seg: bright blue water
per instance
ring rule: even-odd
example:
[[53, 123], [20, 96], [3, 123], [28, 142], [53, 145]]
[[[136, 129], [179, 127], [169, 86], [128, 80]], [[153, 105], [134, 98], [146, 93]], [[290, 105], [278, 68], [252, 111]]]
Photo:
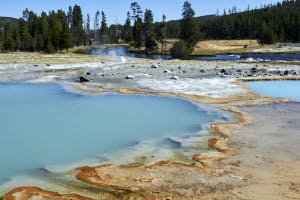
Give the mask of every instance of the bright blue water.
[[26, 173], [35, 169], [44, 167], [48, 165], [66, 164], [79, 161], [88, 158], [92, 158], [103, 153], [119, 149], [135, 143], [141, 140], [175, 135], [180, 136], [193, 133], [200, 128], [201, 124], [214, 121], [221, 116], [214, 114], [210, 114], [190, 102], [180, 99], [154, 96], [122, 95], [110, 94], [91, 96], [78, 95], [66, 92], [60, 85], [52, 84], [0, 84], [0, 157], [1, 161], [0, 168], [0, 182], [5, 181], [9, 177]]
[[[190, 59], [194, 59], [206, 61], [247, 61], [268, 62], [294, 61], [299, 62], [300, 62], [300, 54], [274, 54], [270, 53], [268, 54], [264, 54], [252, 53], [252, 54], [230, 55], [205, 56], [203, 57], [194, 57]], [[98, 48], [86, 51], [84, 53], [88, 55], [112, 56], [136, 57], [139, 58], [147, 58], [161, 60], [161, 59], [168, 60], [172, 59], [172, 56], [150, 55], [140, 54], [136, 54], [128, 52], [126, 47], [104, 47], [102, 48]]]
[[289, 98], [295, 100], [300, 100], [300, 81], [294, 81], [290, 80], [292, 81], [266, 81], [248, 82], [242, 83], [242, 84], [247, 86], [254, 92], [259, 94], [263, 96], [277, 98]]

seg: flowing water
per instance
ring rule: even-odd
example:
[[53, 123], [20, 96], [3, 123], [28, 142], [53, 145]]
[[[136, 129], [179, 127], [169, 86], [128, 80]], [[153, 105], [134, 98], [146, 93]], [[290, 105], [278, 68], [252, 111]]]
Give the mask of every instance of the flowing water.
[[210, 61], [240, 61], [259, 62], [285, 62], [289, 61], [300, 62], [300, 54], [271, 54], [273, 53], [263, 54], [253, 53], [251, 54], [231, 55], [220, 55], [209, 57], [200, 57], [196, 58], [199, 60]]
[[126, 47], [103, 47], [101, 48], [97, 48], [90, 50], [85, 51], [82, 53], [89, 55], [102, 56], [112, 58], [112, 59], [120, 57], [126, 57], [141, 58], [145, 58], [159, 60], [168, 60], [173, 58], [171, 56], [153, 55], [140, 54], [132, 53], [129, 52]]
[[286, 81], [265, 81], [245, 82], [241, 84], [248, 86], [250, 90], [263, 96], [277, 98], [289, 98], [295, 100], [299, 100], [300, 102], [300, 81], [297, 81], [290, 80]]
[[[115, 94], [85, 95], [70, 93], [63, 89], [61, 85], [53, 84], [33, 84], [3, 83], [0, 87], [0, 156], [1, 160], [0, 169], [0, 184], [9, 181], [10, 177], [31, 173], [33, 170], [49, 166], [62, 165], [88, 159], [101, 159], [100, 155], [118, 150], [151, 138], [185, 137], [190, 134], [194, 134], [201, 129], [201, 125], [225, 118], [218, 113], [202, 109], [191, 102], [176, 98], [164, 97], [149, 95], [119, 95]], [[175, 143], [167, 148], [179, 148], [180, 144]], [[162, 139], [161, 141], [171, 141]]]
[[[300, 54], [274, 54], [270, 53], [266, 54], [253, 53], [251, 54], [229, 55], [206, 56], [202, 57], [194, 57], [190, 59], [195, 59], [205, 61], [238, 61], [261, 62], [284, 62], [291, 61], [300, 62]], [[172, 56], [150, 55], [130, 53], [127, 49], [126, 47], [103, 47], [101, 48], [97, 48], [90, 50], [85, 51], [82, 53], [89, 55], [102, 56], [106, 56], [112, 58], [116, 58], [121, 56], [126, 57], [146, 58], [158, 60], [168, 60], [173, 59]]]

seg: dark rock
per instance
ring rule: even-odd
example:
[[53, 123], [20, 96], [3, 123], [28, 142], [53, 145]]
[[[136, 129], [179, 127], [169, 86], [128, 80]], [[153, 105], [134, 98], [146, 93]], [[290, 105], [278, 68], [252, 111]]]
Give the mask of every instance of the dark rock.
[[225, 69], [221, 69], [220, 73], [221, 72], [223, 74], [227, 73], [226, 72], [226, 70]]
[[76, 81], [81, 83], [85, 82], [89, 82], [90, 80], [83, 76], [81, 76], [77, 79], [75, 79]]
[[154, 64], [150, 67], [153, 69], [155, 69], [159, 68], [158, 65]]
[[88, 76], [92, 74], [90, 72], [86, 72], [86, 76], [87, 74]]
[[129, 75], [124, 78], [130, 80], [135, 78], [134, 77], [133, 75]]
[[254, 66], [251, 70], [251, 73], [257, 73], [258, 71], [259, 70], [255, 67]]

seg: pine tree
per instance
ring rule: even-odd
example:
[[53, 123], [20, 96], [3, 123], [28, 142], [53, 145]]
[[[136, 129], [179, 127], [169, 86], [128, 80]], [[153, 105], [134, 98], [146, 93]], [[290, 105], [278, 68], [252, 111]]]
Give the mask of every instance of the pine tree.
[[155, 50], [157, 46], [154, 40], [154, 32], [153, 19], [153, 15], [151, 10], [146, 9], [144, 17], [144, 32], [145, 44], [145, 48], [146, 52]]
[[4, 37], [3, 46], [5, 50], [9, 51], [13, 51], [15, 48], [15, 42], [13, 38], [13, 31], [10, 23], [7, 23], [5, 26], [4, 33]]
[[130, 17], [130, 13], [128, 11], [127, 16], [127, 17], [124, 27], [123, 34], [124, 40], [128, 43], [132, 42], [133, 40], [132, 30]]
[[49, 16], [49, 31], [52, 45], [56, 52], [57, 51], [60, 49], [60, 39], [62, 30], [62, 26], [59, 19], [58, 15], [53, 11], [52, 11]]
[[90, 23], [91, 23], [89, 14], [87, 14], [87, 18], [86, 31], [86, 38], [88, 45], [91, 45], [92, 43], [92, 36], [91, 32]]
[[144, 43], [144, 39], [143, 24], [142, 20], [140, 17], [136, 20], [133, 31], [134, 37], [135, 47], [140, 49], [143, 45]]
[[1, 29], [0, 30], [0, 53], [2, 49], [2, 47], [3, 43], [2, 45], [3, 41], [3, 33]]
[[73, 43], [71, 33], [69, 27], [67, 23], [64, 23], [62, 29], [61, 36], [60, 45], [60, 49], [66, 49], [68, 51], [69, 48], [73, 47]]
[[141, 9], [141, 6], [136, 2], [135, 2], [131, 3], [131, 5], [132, 15], [130, 16], [134, 19], [135, 23], [139, 17], [140, 19], [143, 12]]
[[35, 51], [38, 47], [37, 43], [38, 39], [38, 34], [39, 34], [38, 30], [39, 22], [37, 15], [34, 12], [30, 11], [25, 11], [28, 12], [27, 22], [28, 24], [28, 31], [31, 36], [32, 39], [31, 40], [30, 50], [33, 51]]
[[31, 46], [31, 42], [32, 38], [30, 34], [29, 33], [28, 29], [28, 25], [26, 21], [22, 18], [20, 18], [19, 21], [19, 31], [22, 45], [21, 46], [21, 50], [24, 51], [29, 51]]
[[42, 41], [41, 48], [41, 50], [45, 49], [47, 46], [48, 41], [50, 41], [50, 36], [48, 28], [48, 17], [46, 13], [44, 11], [41, 15], [40, 20], [40, 33]]
[[106, 43], [108, 43], [108, 30], [106, 18], [105, 14], [102, 10], [101, 16], [102, 15], [101, 25], [100, 32], [100, 41], [105, 44]]
[[53, 48], [53, 44], [52, 46], [50, 39], [49, 41], [47, 41], [46, 47], [44, 51], [46, 53], [51, 53], [49, 54], [55, 53], [55, 49]]
[[95, 13], [94, 26], [94, 41], [98, 44], [100, 40], [100, 23], [99, 25], [100, 19], [100, 11], [97, 10], [96, 15]]
[[153, 40], [154, 36], [154, 32], [153, 19], [153, 15], [151, 10], [146, 9], [144, 17], [144, 30], [146, 42], [148, 40]]
[[72, 25], [73, 14], [73, 10], [71, 6], [69, 6], [69, 9], [67, 15], [67, 23], [70, 28]]
[[166, 41], [165, 43], [167, 33], [166, 30], [167, 29], [166, 24], [166, 16], [164, 15], [163, 14], [162, 21], [159, 25], [159, 28], [157, 38], [160, 43], [161, 41], [161, 51], [162, 55], [164, 53], [165, 45]]
[[16, 50], [20, 50], [21, 48], [22, 43], [21, 42], [19, 31], [18, 29], [15, 29], [13, 34], [13, 38], [15, 42], [15, 46]]
[[199, 30], [199, 28], [196, 21], [194, 17], [195, 13], [191, 6], [191, 5], [187, 0], [185, 3], [184, 1], [183, 12], [182, 14], [183, 18], [181, 24], [181, 35], [180, 39], [181, 39], [186, 42], [188, 48], [194, 49], [193, 48], [197, 43], [200, 39]]
[[83, 44], [84, 38], [83, 21], [82, 12], [80, 6], [76, 5], [75, 5], [73, 9], [72, 18], [71, 30], [73, 42], [74, 42], [76, 46], [81, 46], [79, 45]]
[[276, 38], [275, 37], [274, 33], [270, 27], [268, 27], [268, 25], [264, 22], [262, 25], [262, 32], [260, 38], [258, 40], [260, 44], [271, 44], [275, 43]]
[[133, 31], [133, 35], [134, 45], [135, 47], [140, 49], [144, 42], [143, 26], [143, 22], [142, 21], [141, 16], [143, 12], [142, 13], [141, 7], [137, 2], [133, 2], [132, 4], [131, 2], [131, 7], [132, 13], [131, 17], [134, 21]]

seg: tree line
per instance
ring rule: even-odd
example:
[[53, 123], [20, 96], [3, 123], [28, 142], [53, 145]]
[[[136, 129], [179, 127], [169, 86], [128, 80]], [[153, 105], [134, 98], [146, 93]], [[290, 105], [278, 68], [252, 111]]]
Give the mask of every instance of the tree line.
[[[273, 4], [265, 5], [260, 8], [250, 9], [250, 5], [244, 12], [238, 12], [237, 6], [224, 11], [221, 16], [218, 10], [216, 15], [205, 16], [196, 18], [199, 27], [204, 39], [257, 39], [262, 44], [270, 44], [278, 42], [300, 42], [300, 0], [286, 0]], [[181, 20], [169, 21], [167, 24], [167, 38], [179, 38], [181, 33]]]
[[94, 17], [94, 24], [91, 24], [91, 19], [89, 14], [83, 16], [81, 7], [77, 5], [69, 8], [67, 14], [62, 10], [48, 12], [48, 14], [44, 12], [40, 15], [26, 9], [16, 25], [8, 22], [3, 29], [0, 29], [0, 49], [7, 51], [42, 51], [47, 53], [51, 53], [66, 50], [74, 46], [81, 46], [96, 45], [112, 43], [126, 42], [138, 49], [144, 47], [146, 52], [151, 52], [157, 50], [157, 42], [162, 45], [161, 49], [163, 53], [166, 49], [166, 38], [179, 38], [180, 42], [174, 44], [173, 53], [190, 53], [197, 42], [204, 39], [256, 39], [263, 44], [271, 44], [277, 42], [300, 42], [300, 0], [285, 0], [280, 3], [267, 5], [254, 9], [249, 8], [242, 12], [238, 12], [236, 6], [220, 15], [219, 10], [216, 15], [206, 16], [195, 18], [195, 12], [188, 1], [184, 2], [182, 13], [182, 20], [166, 21], [167, 16], [163, 14], [161, 22], [154, 23], [153, 12], [149, 9], [143, 10], [140, 5], [136, 2], [131, 3], [129, 12], [127, 12], [127, 18], [124, 24], [113, 24], [108, 27], [106, 16], [104, 12], [97, 11]]

